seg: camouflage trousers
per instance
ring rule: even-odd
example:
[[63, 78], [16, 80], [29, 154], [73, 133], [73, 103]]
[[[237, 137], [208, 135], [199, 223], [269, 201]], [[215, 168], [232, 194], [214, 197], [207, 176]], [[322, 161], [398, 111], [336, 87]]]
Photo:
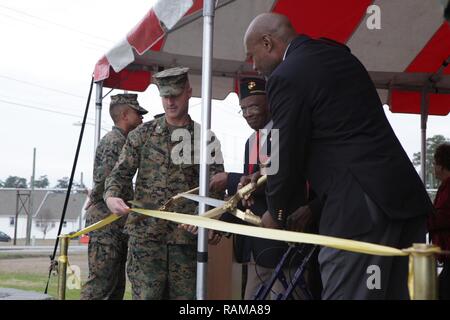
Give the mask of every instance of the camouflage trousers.
[[[125, 268], [127, 256], [128, 236], [122, 232], [120, 225], [112, 224], [89, 234], [88, 256], [89, 274], [88, 279], [82, 288], [80, 300], [122, 300], [124, 295], [126, 280]], [[90, 215], [85, 224], [89, 225], [93, 222]], [[92, 212], [98, 211], [98, 208], [92, 208]]]
[[166, 244], [149, 240], [138, 239], [134, 237], [130, 236], [128, 252], [128, 262], [127, 271], [128, 277], [132, 285], [132, 296], [133, 300], [158, 300], [165, 299], [178, 300], [187, 299], [191, 300], [195, 299], [196, 279], [196, 245], [180, 244]]

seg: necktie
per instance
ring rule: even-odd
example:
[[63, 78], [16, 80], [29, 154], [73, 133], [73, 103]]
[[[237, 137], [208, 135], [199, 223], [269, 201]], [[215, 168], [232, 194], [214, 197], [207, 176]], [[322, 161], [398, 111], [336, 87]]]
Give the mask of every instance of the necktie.
[[254, 167], [258, 164], [259, 146], [260, 134], [259, 130], [257, 131], [256, 132], [256, 139], [251, 139], [249, 140], [254, 142], [253, 143], [250, 147], [249, 145], [250, 150], [248, 172], [250, 174], [254, 173], [256, 168]]

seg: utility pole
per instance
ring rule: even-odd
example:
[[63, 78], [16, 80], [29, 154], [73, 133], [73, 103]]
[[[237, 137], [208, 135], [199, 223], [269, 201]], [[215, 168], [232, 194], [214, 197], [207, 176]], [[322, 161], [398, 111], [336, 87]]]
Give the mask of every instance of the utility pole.
[[[80, 212], [79, 224], [79, 228], [81, 231], [82, 227], [82, 223], [83, 213], [83, 208]], [[81, 172], [80, 182], [80, 186], [83, 187], [84, 187], [83, 180], [83, 172]], [[82, 237], [78, 238], [81, 239], [81, 238]]]
[[17, 243], [17, 226], [18, 222], [19, 204], [19, 191], [17, 191], [16, 200], [16, 211], [14, 223], [14, 234], [13, 245], [16, 245]]
[[16, 210], [14, 228], [14, 243], [12, 244], [16, 245], [17, 243], [17, 230], [19, 222], [20, 212], [24, 212], [25, 216], [28, 217], [30, 205], [29, 206], [30, 197], [31, 193], [30, 190], [23, 190], [17, 189], [16, 192]]
[[33, 165], [32, 169], [31, 186], [31, 190], [29, 204], [29, 210], [27, 220], [26, 241], [25, 245], [30, 245], [31, 233], [32, 226], [33, 206], [34, 189], [35, 175], [36, 155], [36, 148], [33, 148]]

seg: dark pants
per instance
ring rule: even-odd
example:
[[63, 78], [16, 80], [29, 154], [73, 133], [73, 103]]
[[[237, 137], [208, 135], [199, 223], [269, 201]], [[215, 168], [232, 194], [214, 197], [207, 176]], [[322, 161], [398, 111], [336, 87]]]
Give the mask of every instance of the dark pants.
[[[408, 257], [390, 257], [361, 254], [324, 247], [319, 254], [319, 261], [323, 286], [322, 299], [354, 299], [358, 300], [373, 299], [394, 299], [398, 300], [409, 299], [409, 294], [407, 285], [408, 269]], [[425, 243], [426, 225], [426, 216], [403, 220], [390, 220], [366, 195], [367, 208], [373, 223], [373, 228], [368, 232], [351, 239], [400, 248], [408, 248], [414, 243]]]

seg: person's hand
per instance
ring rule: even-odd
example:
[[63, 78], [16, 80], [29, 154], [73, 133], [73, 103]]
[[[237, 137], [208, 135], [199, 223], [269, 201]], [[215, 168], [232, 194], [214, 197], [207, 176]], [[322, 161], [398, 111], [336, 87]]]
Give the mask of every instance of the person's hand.
[[211, 177], [209, 187], [211, 191], [216, 192], [224, 192], [227, 186], [228, 177], [228, 173], [226, 172], [220, 172]]
[[222, 238], [222, 234], [220, 232], [213, 230], [209, 230], [208, 235], [208, 243], [211, 245], [216, 245], [220, 242]]
[[261, 227], [266, 228], [271, 228], [276, 229], [280, 228], [280, 226], [276, 220], [274, 219], [273, 218], [269, 211], [266, 211], [263, 215], [261, 219]]
[[106, 204], [108, 208], [111, 212], [121, 216], [126, 215], [129, 213], [130, 209], [127, 205], [121, 198], [115, 197], [110, 197], [106, 199]]
[[313, 220], [313, 215], [311, 210], [309, 206], [304, 206], [300, 207], [290, 215], [287, 219], [287, 229], [292, 231], [303, 232], [308, 230], [312, 224]]
[[[208, 233], [208, 243], [212, 245], [217, 245], [220, 241], [222, 237], [222, 234], [214, 230], [209, 230]], [[198, 227], [193, 225], [184, 224], [180, 224], [179, 223], [178, 228], [182, 229], [195, 235], [198, 234]]]
[[[261, 173], [258, 171], [254, 173], [246, 176], [242, 176], [238, 185], [238, 190], [239, 190], [248, 184], [253, 184], [255, 187], [258, 180], [261, 176]], [[243, 198], [245, 199], [242, 199], [242, 205], [247, 208], [249, 208], [254, 204], [254, 200], [250, 193], [248, 195]]]
[[198, 227], [193, 225], [185, 224], [179, 224], [178, 227], [179, 228], [184, 230], [195, 235], [198, 233]]

